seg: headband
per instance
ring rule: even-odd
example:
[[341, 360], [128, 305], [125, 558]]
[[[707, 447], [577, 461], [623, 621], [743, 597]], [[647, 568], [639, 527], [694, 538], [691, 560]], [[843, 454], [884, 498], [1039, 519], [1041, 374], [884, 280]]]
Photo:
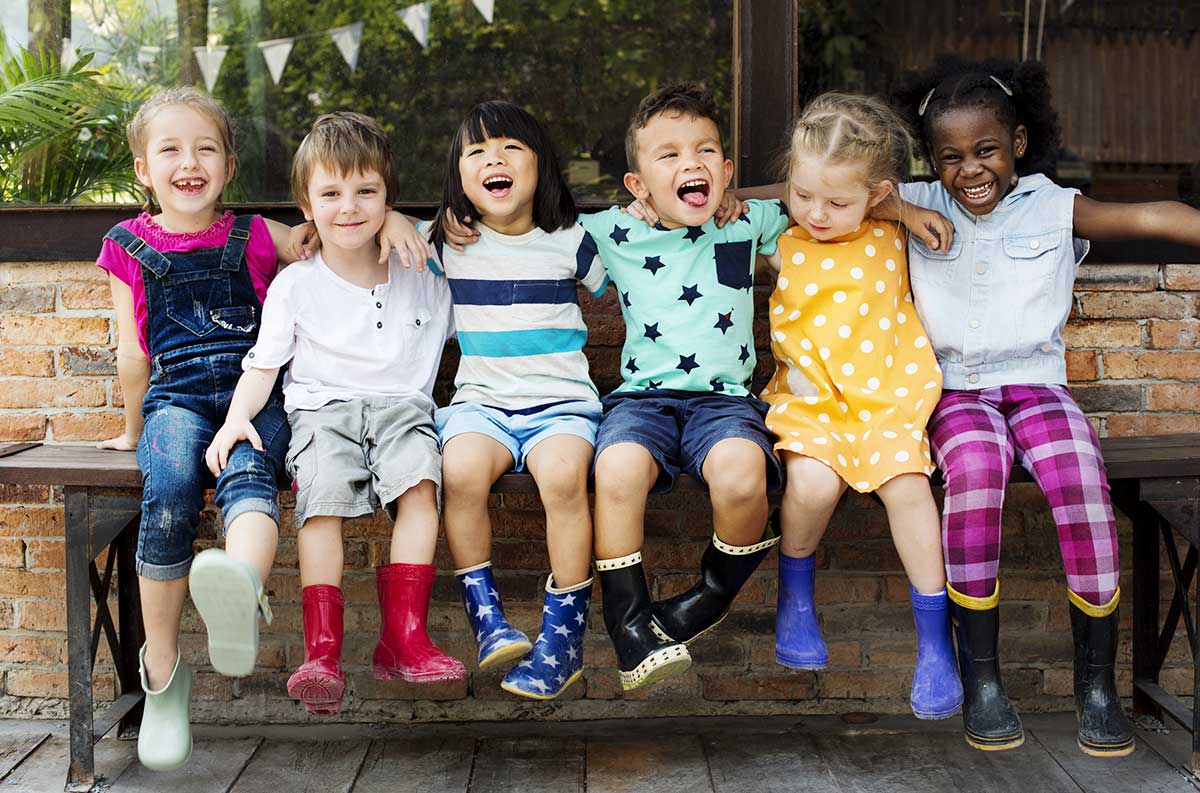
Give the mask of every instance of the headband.
[[[923, 117], [931, 100], [936, 92], [936, 86], [925, 95], [918, 108], [918, 116]], [[1010, 98], [1013, 96], [1013, 91], [1007, 84], [997, 77], [993, 75], [988, 75], [991, 80]]]

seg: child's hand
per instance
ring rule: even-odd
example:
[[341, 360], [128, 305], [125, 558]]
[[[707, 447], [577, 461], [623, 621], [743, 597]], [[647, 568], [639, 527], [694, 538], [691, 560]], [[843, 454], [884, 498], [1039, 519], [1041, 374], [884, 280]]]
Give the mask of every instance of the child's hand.
[[952, 244], [954, 233], [953, 223], [936, 211], [922, 208], [907, 204], [903, 217], [903, 223], [908, 230], [922, 240], [931, 250], [944, 251], [948, 250]]
[[261, 451], [263, 447], [260, 437], [249, 419], [239, 420], [230, 416], [225, 423], [217, 433], [205, 454], [205, 463], [214, 476], [218, 476], [227, 465], [230, 451], [236, 443], [242, 440], [248, 440], [254, 448]]
[[314, 222], [308, 221], [295, 226], [291, 227], [285, 252], [287, 261], [292, 262], [308, 258], [321, 248], [321, 241]]
[[727, 190], [724, 194], [720, 205], [718, 206], [714, 217], [717, 227], [723, 227], [728, 221], [736, 219], [747, 212], [749, 208], [745, 202], [741, 201], [731, 192]]
[[139, 439], [133, 438], [126, 434], [125, 434], [106, 440], [97, 443], [97, 448], [122, 451], [136, 451]]
[[446, 211], [443, 221], [443, 229], [447, 242], [453, 250], [463, 252], [464, 246], [474, 243], [479, 236], [479, 232], [471, 225], [473, 221], [469, 216], [464, 217], [460, 222], [453, 211]]
[[653, 226], [659, 223], [660, 218], [648, 202], [641, 199], [635, 199], [632, 203], [621, 209], [622, 212]]
[[426, 269], [426, 262], [430, 256], [430, 250], [427, 241], [410, 220], [398, 212], [392, 211], [388, 214], [380, 234], [380, 264], [386, 264], [393, 249], [397, 253], [402, 265], [408, 269], [416, 268], [419, 273]]

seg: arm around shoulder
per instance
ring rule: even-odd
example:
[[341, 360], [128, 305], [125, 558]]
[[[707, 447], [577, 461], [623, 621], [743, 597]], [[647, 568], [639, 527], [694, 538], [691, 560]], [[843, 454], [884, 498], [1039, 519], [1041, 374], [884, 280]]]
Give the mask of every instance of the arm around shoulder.
[[1073, 218], [1073, 232], [1075, 236], [1092, 240], [1157, 239], [1200, 247], [1200, 211], [1176, 201], [1133, 203], [1100, 202], [1077, 194], [1074, 199]]

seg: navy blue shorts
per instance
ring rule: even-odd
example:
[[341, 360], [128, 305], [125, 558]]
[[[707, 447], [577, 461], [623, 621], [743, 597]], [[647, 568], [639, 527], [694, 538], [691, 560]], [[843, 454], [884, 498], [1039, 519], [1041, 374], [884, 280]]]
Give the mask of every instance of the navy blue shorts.
[[597, 460], [606, 447], [617, 443], [632, 442], [644, 447], [657, 462], [660, 472], [651, 492], [670, 492], [681, 471], [701, 481], [703, 463], [715, 443], [728, 438], [742, 438], [758, 444], [765, 455], [768, 492], [776, 492], [782, 485], [781, 467], [773, 450], [774, 440], [763, 421], [769, 406], [755, 397], [668, 390], [650, 390], [638, 392], [617, 392], [602, 398], [603, 413], [595, 444]]

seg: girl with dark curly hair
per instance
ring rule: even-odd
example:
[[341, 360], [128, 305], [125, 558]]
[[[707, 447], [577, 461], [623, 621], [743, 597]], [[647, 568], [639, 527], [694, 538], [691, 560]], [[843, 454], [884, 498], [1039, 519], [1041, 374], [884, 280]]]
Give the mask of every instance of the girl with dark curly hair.
[[1132, 728], [1116, 692], [1113, 669], [1118, 635], [1119, 571], [1115, 525], [1106, 475], [1095, 432], [1068, 389], [1062, 332], [1072, 306], [1074, 277], [1092, 239], [1153, 238], [1200, 246], [1200, 212], [1177, 202], [1122, 204], [1091, 200], [1050, 180], [1061, 136], [1045, 69], [1040, 63], [973, 62], [944, 56], [899, 89], [898, 104], [916, 131], [938, 182], [901, 185], [904, 200], [940, 212], [954, 223], [953, 243], [933, 249], [915, 240], [909, 249], [909, 269], [916, 305], [942, 369], [945, 390], [928, 423], [935, 459], [946, 479], [943, 536], [948, 585], [964, 687], [964, 718], [967, 743], [983, 750], [1013, 749], [1024, 741], [1022, 727], [1001, 682], [997, 652], [1001, 515], [1005, 486], [1015, 456], [1045, 492], [1056, 523], [1066, 572], [1075, 650], [1075, 698], [1079, 722], [1078, 746], [1092, 756], [1123, 756], [1135, 750]]

